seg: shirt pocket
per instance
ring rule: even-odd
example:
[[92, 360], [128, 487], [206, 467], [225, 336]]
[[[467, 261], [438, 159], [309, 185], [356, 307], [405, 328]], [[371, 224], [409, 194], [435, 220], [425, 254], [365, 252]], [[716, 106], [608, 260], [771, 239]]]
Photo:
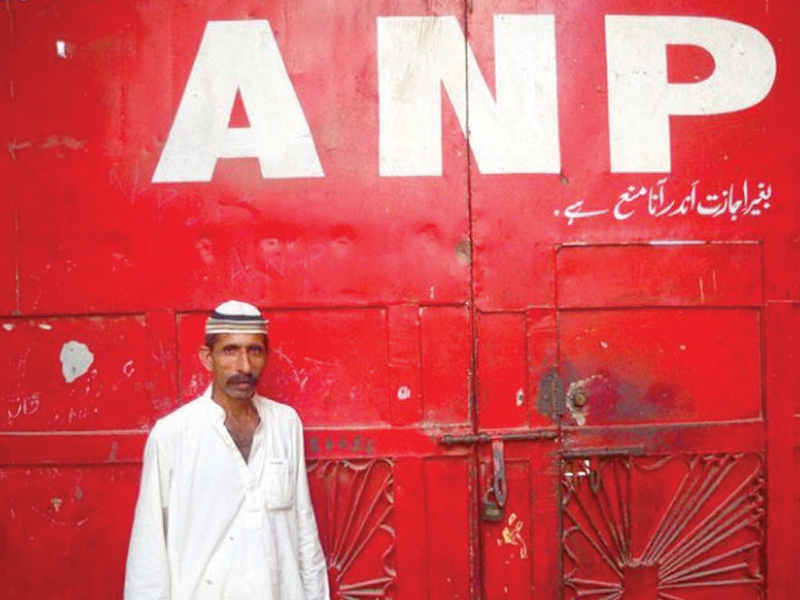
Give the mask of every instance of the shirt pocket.
[[281, 510], [290, 508], [294, 505], [295, 499], [295, 492], [294, 479], [291, 466], [288, 460], [277, 458], [267, 458], [264, 465], [263, 481], [265, 498], [265, 507], [269, 510]]

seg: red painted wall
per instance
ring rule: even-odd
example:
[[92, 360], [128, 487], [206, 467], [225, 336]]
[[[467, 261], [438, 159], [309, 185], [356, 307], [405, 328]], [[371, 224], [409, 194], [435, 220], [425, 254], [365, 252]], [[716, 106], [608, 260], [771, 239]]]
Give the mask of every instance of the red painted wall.
[[[207, 382], [196, 356], [205, 313], [226, 298], [243, 298], [260, 305], [271, 320], [271, 353], [260, 391], [297, 408], [305, 422], [309, 474], [336, 598], [360, 590], [375, 598], [572, 598], [597, 588], [627, 595], [661, 590], [680, 598], [790, 598], [798, 534], [794, 418], [799, 413], [796, 348], [800, 325], [800, 213], [796, 105], [799, 20], [793, 1], [725, 2], [720, 0], [478, 1], [321, 3], [308, 1], [202, 3], [8, 0], [0, 14], [0, 182], [0, 597], [47, 599], [120, 597], [144, 438], [156, 419], [198, 394]], [[207, 179], [167, 165], [184, 109], [197, 112], [177, 162], [210, 152], [198, 139], [228, 143]], [[489, 439], [503, 440], [508, 497], [500, 522], [483, 518], [496, 473]], [[215, 56], [229, 67], [202, 81], [200, 99], [185, 90]], [[441, 445], [445, 435], [486, 434], [476, 443]], [[613, 128], [645, 111], [633, 135]], [[242, 22], [263, 28], [248, 48]], [[669, 138], [659, 141], [649, 128], [666, 122]], [[216, 26], [239, 42], [213, 37]]]

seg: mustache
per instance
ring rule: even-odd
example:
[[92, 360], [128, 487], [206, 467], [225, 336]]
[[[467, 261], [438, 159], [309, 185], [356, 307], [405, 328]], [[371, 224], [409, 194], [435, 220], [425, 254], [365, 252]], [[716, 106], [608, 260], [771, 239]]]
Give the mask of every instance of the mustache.
[[248, 374], [235, 374], [228, 378], [226, 383], [229, 385], [248, 384], [252, 386], [256, 384], [257, 379], [254, 375]]

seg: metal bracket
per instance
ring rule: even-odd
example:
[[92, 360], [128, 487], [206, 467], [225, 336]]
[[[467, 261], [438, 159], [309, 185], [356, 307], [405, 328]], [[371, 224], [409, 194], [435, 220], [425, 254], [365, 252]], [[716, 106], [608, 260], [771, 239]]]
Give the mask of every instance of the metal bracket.
[[540, 430], [532, 431], [503, 433], [493, 434], [485, 433], [458, 435], [445, 434], [438, 439], [439, 443], [446, 446], [461, 445], [470, 445], [482, 443], [487, 443], [499, 440], [504, 442], [509, 441], [524, 441], [553, 440], [558, 438], [558, 432], [554, 430]]
[[507, 497], [507, 484], [505, 472], [503, 440], [496, 439], [492, 441], [492, 454], [493, 478], [491, 487], [487, 488], [483, 496], [482, 517], [484, 521], [498, 522], [503, 521], [505, 513], [504, 508]]
[[566, 459], [619, 456], [639, 456], [644, 454], [645, 449], [642, 444], [637, 446], [621, 447], [586, 447], [578, 448], [562, 451], [562, 457]]
[[504, 448], [502, 440], [494, 440], [492, 443], [492, 454], [494, 475], [492, 488], [499, 507], [504, 507], [507, 496], [507, 485], [505, 472], [504, 455]]

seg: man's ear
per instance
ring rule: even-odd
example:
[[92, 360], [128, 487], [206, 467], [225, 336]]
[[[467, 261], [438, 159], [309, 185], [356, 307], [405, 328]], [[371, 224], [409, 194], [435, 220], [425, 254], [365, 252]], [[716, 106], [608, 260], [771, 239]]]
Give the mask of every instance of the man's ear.
[[211, 372], [213, 368], [212, 353], [211, 349], [204, 345], [199, 348], [198, 353], [200, 361], [206, 369], [207, 371]]

